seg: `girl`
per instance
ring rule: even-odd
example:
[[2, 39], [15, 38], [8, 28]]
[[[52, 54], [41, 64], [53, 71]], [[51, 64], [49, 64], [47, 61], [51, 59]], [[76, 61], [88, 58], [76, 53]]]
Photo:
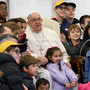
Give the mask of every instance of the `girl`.
[[75, 87], [78, 80], [77, 79], [74, 72], [68, 67], [65, 65], [63, 61], [61, 55], [62, 57], [62, 54], [59, 48], [57, 47], [51, 47], [53, 48], [49, 48], [46, 53], [46, 57], [48, 60], [48, 64], [46, 66], [47, 70], [50, 72], [52, 79], [53, 83], [52, 81], [53, 85], [53, 89], [51, 90], [68, 90], [66, 89], [71, 90], [72, 90], [72, 87]]

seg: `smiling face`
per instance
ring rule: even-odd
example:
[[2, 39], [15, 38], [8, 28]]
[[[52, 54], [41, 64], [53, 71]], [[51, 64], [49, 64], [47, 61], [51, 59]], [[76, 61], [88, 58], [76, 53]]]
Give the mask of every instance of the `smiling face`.
[[30, 27], [31, 27], [34, 32], [40, 32], [42, 29], [42, 20], [40, 16], [40, 14], [33, 12], [35, 13], [32, 13], [29, 17], [29, 18], [28, 22], [27, 22]]
[[54, 63], [55, 63], [59, 64], [61, 59], [62, 59], [61, 54], [62, 53], [58, 50], [56, 50], [50, 58], [50, 60]]
[[2, 18], [6, 19], [6, 18], [8, 14], [7, 6], [4, 4], [0, 4], [0, 18]]
[[72, 41], [76, 41], [80, 40], [81, 34], [80, 30], [76, 29], [78, 28], [74, 28], [70, 31], [69, 36], [69, 37]]
[[65, 5], [61, 5], [53, 10], [56, 12], [58, 18], [59, 17], [64, 18], [66, 14], [66, 9], [67, 7]]
[[73, 18], [74, 18], [75, 12], [75, 8], [72, 6], [67, 6], [66, 14], [66, 18], [70, 19]]

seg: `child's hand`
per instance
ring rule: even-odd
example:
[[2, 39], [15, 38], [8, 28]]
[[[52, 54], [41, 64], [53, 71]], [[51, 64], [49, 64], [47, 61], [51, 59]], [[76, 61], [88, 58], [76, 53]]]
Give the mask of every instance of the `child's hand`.
[[74, 87], [76, 86], [76, 82], [74, 81], [72, 81], [71, 86]]
[[70, 84], [69, 83], [65, 83], [66, 88], [70, 88]]
[[70, 63], [64, 63], [68, 66], [66, 67], [72, 68], [72, 67]]

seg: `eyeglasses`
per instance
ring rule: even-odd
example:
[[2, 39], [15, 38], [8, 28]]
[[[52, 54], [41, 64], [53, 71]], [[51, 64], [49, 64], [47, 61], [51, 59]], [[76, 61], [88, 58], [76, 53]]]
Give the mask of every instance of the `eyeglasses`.
[[31, 20], [28, 21], [37, 22], [38, 21], [39, 22], [43, 19], [39, 18], [36, 18], [38, 19], [34, 18]]
[[59, 6], [58, 8], [62, 10], [64, 9], [65, 11], [67, 8], [68, 7]]
[[12, 50], [18, 55], [20, 55], [20, 50], [16, 49], [17, 50]]
[[3, 8], [0, 8], [0, 11], [8, 11], [7, 7], [6, 9], [4, 8]]

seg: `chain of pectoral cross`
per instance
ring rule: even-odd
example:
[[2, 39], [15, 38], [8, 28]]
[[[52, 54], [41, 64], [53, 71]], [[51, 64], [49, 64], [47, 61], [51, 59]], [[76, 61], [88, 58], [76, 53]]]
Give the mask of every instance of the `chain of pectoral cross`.
[[44, 41], [44, 37], [43, 32], [41, 32], [42, 34], [42, 40], [41, 44], [39, 40], [35, 35], [33, 31], [32, 32], [35, 38], [39, 45], [36, 45], [41, 48], [37, 50], [39, 50], [41, 55], [42, 55], [42, 51], [44, 50], [42, 47]]

